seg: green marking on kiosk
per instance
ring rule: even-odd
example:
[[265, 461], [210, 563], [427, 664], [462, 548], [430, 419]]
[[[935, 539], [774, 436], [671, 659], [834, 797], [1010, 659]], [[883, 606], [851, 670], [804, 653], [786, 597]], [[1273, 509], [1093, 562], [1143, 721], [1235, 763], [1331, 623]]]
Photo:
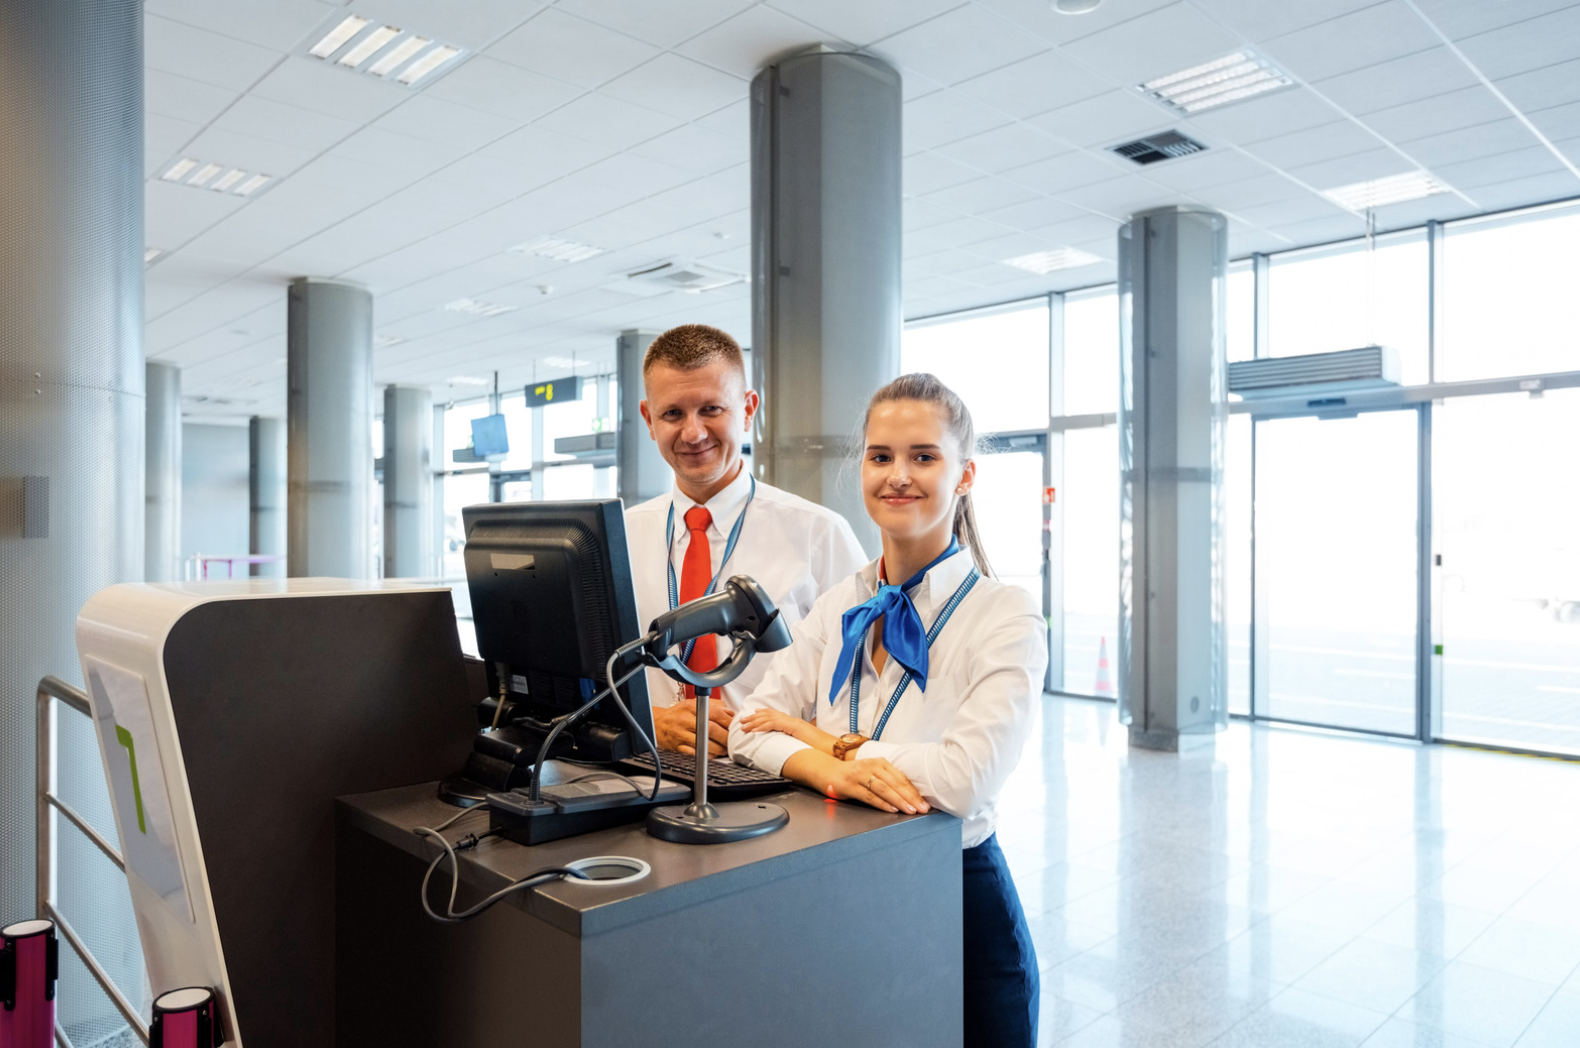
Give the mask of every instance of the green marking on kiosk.
[[117, 740], [128, 752], [139, 832], [146, 834], [145, 815], [138, 776], [134, 740], [125, 727], [116, 726], [115, 731]]
[[530, 385], [525, 388], [525, 401], [527, 407], [543, 407], [554, 403], [579, 401], [582, 396], [582, 379], [579, 375]]

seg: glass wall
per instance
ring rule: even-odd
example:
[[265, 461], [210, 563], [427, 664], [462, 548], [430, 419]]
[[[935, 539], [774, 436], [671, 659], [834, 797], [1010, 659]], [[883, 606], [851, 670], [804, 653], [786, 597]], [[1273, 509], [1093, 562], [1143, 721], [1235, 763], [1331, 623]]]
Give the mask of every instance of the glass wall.
[[980, 433], [1046, 428], [1049, 415], [1049, 310], [1046, 298], [986, 310], [908, 323], [902, 336], [901, 372], [931, 372], [962, 397]]
[[1119, 334], [1117, 293], [1113, 285], [1089, 291], [1071, 293], [1065, 297], [1063, 339], [1064, 416], [1112, 413], [1117, 411], [1119, 387]]
[[[1063, 593], [1053, 595], [1063, 603], [1064, 692], [1115, 698], [1117, 683], [1111, 674], [1117, 652], [1119, 609], [1119, 469], [1117, 427], [1109, 425], [1065, 431], [1064, 435], [1063, 488], [1058, 494], [1063, 509]], [[1099, 666], [1106, 661], [1109, 673], [1105, 680]]]

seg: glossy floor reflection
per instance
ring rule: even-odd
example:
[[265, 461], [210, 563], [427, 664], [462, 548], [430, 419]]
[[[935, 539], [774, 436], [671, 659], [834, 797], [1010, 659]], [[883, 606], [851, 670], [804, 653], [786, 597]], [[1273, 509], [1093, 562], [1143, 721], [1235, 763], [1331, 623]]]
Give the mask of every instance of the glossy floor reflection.
[[1440, 747], [1423, 747], [1234, 723], [1209, 749], [1175, 755], [1130, 750], [1111, 704], [1049, 697], [1035, 736], [1003, 797], [999, 837], [1016, 876], [1042, 967], [1041, 1044], [1083, 1048], [1355, 1048], [1573, 1048], [1580, 1045], [1580, 764]]

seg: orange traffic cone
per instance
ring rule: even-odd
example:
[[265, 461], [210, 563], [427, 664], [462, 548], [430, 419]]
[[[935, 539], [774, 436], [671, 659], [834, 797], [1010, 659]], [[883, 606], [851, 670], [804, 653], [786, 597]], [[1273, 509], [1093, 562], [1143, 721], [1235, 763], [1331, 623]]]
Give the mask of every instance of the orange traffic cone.
[[1094, 690], [1095, 696], [1103, 698], [1114, 698], [1114, 694], [1106, 645], [1106, 637], [1101, 637]]

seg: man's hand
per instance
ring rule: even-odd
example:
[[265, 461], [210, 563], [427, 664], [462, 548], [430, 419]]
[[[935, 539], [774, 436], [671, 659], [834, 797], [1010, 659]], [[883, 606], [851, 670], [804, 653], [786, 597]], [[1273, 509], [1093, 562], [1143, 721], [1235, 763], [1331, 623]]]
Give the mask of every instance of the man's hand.
[[[660, 749], [692, 754], [696, 753], [696, 699], [684, 699], [667, 708], [654, 709], [653, 714], [657, 745]], [[709, 702], [708, 752], [710, 756], [724, 756], [727, 751], [728, 729], [735, 715], [716, 698]]]

